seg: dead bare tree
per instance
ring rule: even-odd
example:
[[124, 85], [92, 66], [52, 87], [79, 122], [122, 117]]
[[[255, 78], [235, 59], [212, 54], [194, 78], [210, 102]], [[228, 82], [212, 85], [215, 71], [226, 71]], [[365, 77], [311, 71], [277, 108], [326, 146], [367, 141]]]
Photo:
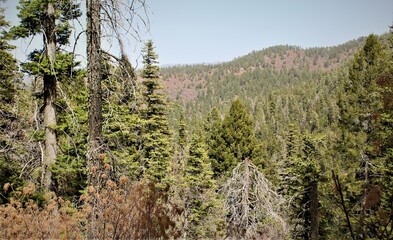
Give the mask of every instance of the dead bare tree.
[[[119, 62], [119, 66], [123, 68], [128, 80], [133, 79], [132, 68], [125, 51], [124, 40], [130, 35], [136, 39], [140, 39], [140, 21], [144, 26], [148, 26], [146, 5], [145, 0], [86, 0], [87, 17], [87, 58], [88, 60], [87, 69], [89, 92], [89, 116], [88, 121], [89, 129], [88, 152], [88, 171], [95, 166], [99, 166], [98, 156], [103, 152], [102, 137], [102, 126], [103, 122], [102, 115], [102, 91], [101, 82], [103, 77], [102, 72], [103, 67], [102, 65], [104, 52], [101, 46], [101, 40], [107, 36], [111, 39], [115, 38], [120, 50], [121, 57], [112, 57]], [[90, 173], [88, 175], [88, 182], [97, 185]], [[132, 85], [132, 81], [128, 81]], [[107, 53], [106, 55], [113, 56]]]
[[289, 231], [289, 226], [287, 222], [284, 206], [286, 202], [284, 198], [275, 191], [272, 184], [268, 181], [253, 163], [249, 159], [245, 159], [243, 162], [238, 164], [232, 172], [231, 176], [226, 182], [223, 188], [223, 192], [225, 195], [225, 207], [228, 213], [227, 221], [229, 224], [228, 237], [235, 239], [281, 239], [285, 237]]
[[[122, 65], [129, 68], [128, 59], [124, 49], [123, 38], [128, 33], [139, 33], [139, 27], [135, 28], [134, 22], [135, 18], [144, 19], [139, 13], [141, 5], [144, 13], [146, 13], [146, 6], [144, 0], [86, 0], [87, 24], [87, 70], [89, 98], [88, 128], [89, 132], [87, 158], [87, 170], [88, 184], [99, 189], [103, 183], [95, 176], [101, 176], [100, 172], [103, 168], [103, 159], [104, 147], [102, 141], [103, 118], [102, 115], [102, 89], [101, 82], [103, 79], [103, 53], [101, 41], [104, 37], [103, 30], [113, 32], [109, 37], [117, 39], [120, 48], [121, 54]], [[96, 207], [99, 199], [95, 198], [91, 201], [92, 213], [88, 219], [89, 223], [88, 238], [94, 238], [96, 229], [95, 228], [98, 214]]]

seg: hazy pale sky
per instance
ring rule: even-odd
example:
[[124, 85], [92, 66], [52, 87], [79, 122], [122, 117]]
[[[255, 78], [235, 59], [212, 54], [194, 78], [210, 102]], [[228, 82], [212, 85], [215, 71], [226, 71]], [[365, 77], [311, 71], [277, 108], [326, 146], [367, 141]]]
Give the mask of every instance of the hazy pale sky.
[[[305, 47], [333, 46], [371, 33], [380, 34], [387, 32], [393, 21], [393, 0], [273, 0], [181, 0], [146, 0], [149, 7], [150, 32], [142, 35], [143, 40], [151, 39], [154, 41], [161, 65], [175, 64], [210, 63], [228, 61], [253, 51], [281, 44], [295, 45]], [[16, 17], [15, 6], [19, 0], [9, 0], [5, 3], [7, 20], [15, 21]], [[131, 58], [135, 60], [140, 54], [140, 45], [130, 40], [129, 53]], [[27, 40], [22, 43], [18, 42], [16, 45], [21, 48], [29, 44]], [[77, 48], [83, 53], [84, 44], [82, 44]], [[78, 0], [83, 8], [85, 5], [83, 0]]]

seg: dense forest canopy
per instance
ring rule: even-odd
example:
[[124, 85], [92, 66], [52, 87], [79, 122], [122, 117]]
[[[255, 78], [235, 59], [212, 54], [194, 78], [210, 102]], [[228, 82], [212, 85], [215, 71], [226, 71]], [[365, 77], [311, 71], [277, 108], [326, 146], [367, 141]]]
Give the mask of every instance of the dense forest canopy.
[[[20, 23], [14, 26], [5, 20], [3, 9], [0, 14], [0, 186], [0, 239], [256, 239], [393, 239], [393, 33], [365, 36], [334, 47], [305, 49], [295, 46], [277, 46], [254, 52], [225, 63], [175, 66], [160, 68], [158, 55], [153, 40], [146, 41], [142, 51], [143, 67], [135, 70], [126, 54], [127, 49], [117, 28], [128, 21], [129, 14], [121, 14], [125, 5], [132, 9], [131, 16], [146, 5], [144, 1], [123, 1], [89, 0], [85, 10], [73, 0], [50, 1], [20, 0], [18, 8]], [[87, 66], [82, 67], [73, 54], [64, 50], [74, 29], [71, 22], [79, 19], [86, 10]], [[42, 37], [40, 48], [30, 53], [27, 61], [19, 63], [11, 53], [11, 39]], [[101, 30], [112, 27], [113, 35], [121, 47], [120, 56], [102, 49], [100, 40], [106, 36]], [[24, 75], [33, 80], [28, 83], [23, 81]]]

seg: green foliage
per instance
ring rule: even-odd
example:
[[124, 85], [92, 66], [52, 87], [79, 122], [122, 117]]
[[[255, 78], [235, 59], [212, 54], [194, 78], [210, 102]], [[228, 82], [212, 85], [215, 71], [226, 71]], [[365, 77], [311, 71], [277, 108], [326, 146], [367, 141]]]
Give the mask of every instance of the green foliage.
[[[303, 237], [311, 231], [308, 225], [311, 221], [309, 199], [309, 182], [317, 180], [319, 209], [320, 237], [324, 239], [339, 237], [348, 230], [344, 223], [345, 216], [337, 204], [339, 200], [330, 176], [331, 170], [342, 171], [341, 178], [345, 187], [346, 200], [351, 201], [350, 209], [354, 214], [352, 220], [357, 224], [359, 213], [360, 199], [365, 196], [363, 190], [365, 165], [358, 161], [362, 155], [359, 149], [369, 154], [369, 159], [378, 158], [369, 170], [370, 178], [374, 185], [379, 182], [389, 190], [389, 183], [378, 176], [389, 176], [388, 166], [391, 156], [390, 112], [392, 99], [391, 90], [391, 75], [388, 69], [391, 53], [385, 44], [387, 35], [382, 35], [378, 40], [363, 38], [332, 48], [313, 48], [305, 50], [296, 47], [280, 46], [259, 51], [223, 64], [175, 66], [162, 70], [165, 79], [176, 79], [192, 89], [198, 84], [194, 99], [183, 99], [188, 122], [191, 131], [199, 128], [201, 119], [206, 119], [204, 123], [205, 134], [204, 138], [215, 175], [220, 172], [227, 146], [224, 137], [223, 122], [217, 109], [212, 111], [216, 107], [225, 113], [230, 107], [231, 100], [236, 96], [252, 108], [246, 111], [252, 114], [252, 128], [255, 133], [257, 154], [262, 161], [259, 165], [274, 184], [281, 185], [283, 177], [290, 182], [282, 186], [288, 195], [292, 194], [296, 208], [301, 215], [292, 214], [293, 219]], [[347, 61], [365, 44], [367, 54], [361, 53], [363, 60]], [[379, 207], [378, 214], [386, 216], [380, 223], [388, 224], [390, 217]], [[386, 203], [390, 191], [381, 191], [381, 197]], [[341, 85], [344, 81], [350, 91], [345, 93]], [[356, 62], [363, 70], [359, 72], [352, 67]], [[356, 83], [368, 87], [358, 92]], [[362, 79], [359, 83], [350, 79]], [[348, 107], [348, 112], [343, 108], [343, 104]], [[377, 214], [373, 212], [375, 223]], [[352, 106], [358, 106], [356, 112]], [[345, 128], [341, 123], [347, 122]], [[370, 127], [366, 132], [365, 125]], [[374, 66], [366, 66], [371, 62]]]
[[[80, 184], [83, 174], [79, 174], [75, 183], [78, 187], [73, 186], [69, 187], [66, 186], [62, 189], [61, 185], [71, 183], [67, 180], [73, 180], [71, 174], [67, 175], [71, 168], [64, 169], [68, 164], [72, 165], [76, 173], [81, 173], [80, 167], [84, 165], [78, 160], [64, 157], [72, 152], [73, 147], [67, 146], [70, 142], [67, 135], [62, 135], [72, 131], [70, 125], [67, 126], [67, 116], [55, 116], [65, 112], [70, 113], [74, 112], [71, 106], [74, 102], [75, 98], [70, 97], [67, 100], [68, 95], [62, 95], [63, 99], [59, 101], [57, 91], [59, 90], [63, 94], [74, 77], [80, 73], [75, 69], [79, 64], [74, 62], [73, 54], [69, 53], [63, 53], [61, 47], [69, 43], [69, 38], [71, 34], [71, 26], [68, 22], [81, 16], [79, 5], [72, 0], [49, 1], [25, 0], [20, 0], [18, 8], [19, 25], [12, 27], [9, 35], [15, 39], [39, 36], [43, 38], [41, 49], [35, 50], [29, 54], [29, 61], [21, 64], [22, 69], [30, 75], [35, 77], [35, 81], [42, 81], [42, 84], [36, 82], [35, 91], [35, 95], [39, 99], [32, 99], [37, 106], [35, 111], [38, 111], [38, 105], [43, 104], [43, 111], [37, 112], [35, 132], [33, 135], [36, 140], [42, 155], [40, 166], [41, 168], [41, 184], [44, 189], [48, 190], [54, 186], [60, 195], [78, 192], [83, 184]], [[56, 157], [60, 159], [59, 166], [48, 166], [56, 161]], [[57, 148], [67, 151], [58, 153]], [[60, 125], [56, 125], [58, 120], [60, 120]], [[58, 108], [54, 109], [56, 104], [58, 104]], [[50, 171], [56, 171], [55, 175]], [[43, 142], [44, 148], [40, 147]], [[75, 160], [79, 163], [74, 165]], [[63, 84], [58, 86], [58, 82]], [[40, 134], [45, 131], [44, 135]]]
[[143, 168], [143, 175], [149, 179], [159, 182], [164, 179], [168, 170], [168, 164], [171, 156], [170, 141], [170, 135], [168, 122], [166, 114], [167, 106], [164, 95], [160, 90], [162, 88], [159, 82], [159, 77], [158, 73], [159, 69], [157, 65], [157, 55], [155, 54], [152, 41], [148, 41], [143, 51], [144, 53], [143, 58], [144, 67], [141, 74], [143, 79], [142, 82], [144, 88], [142, 96], [146, 106], [142, 111], [142, 118], [143, 122], [142, 133], [142, 138], [143, 150], [141, 164]]
[[222, 123], [222, 137], [224, 146], [221, 154], [222, 158], [218, 160], [218, 163], [220, 171], [219, 173], [228, 173], [240, 162], [247, 158], [252, 159], [256, 164], [259, 160], [257, 154], [256, 156], [257, 145], [254, 132], [252, 119], [245, 106], [240, 99], [235, 99], [232, 103], [229, 113], [225, 117]]
[[67, 198], [73, 198], [80, 195], [86, 186], [86, 160], [87, 138], [88, 134], [87, 125], [87, 112], [88, 106], [87, 87], [84, 81], [85, 72], [74, 70], [72, 78], [64, 79], [61, 86], [64, 94], [63, 98], [57, 100], [56, 105], [58, 106], [57, 123], [55, 130], [58, 140], [59, 152], [55, 163], [49, 168], [52, 172], [52, 179], [55, 192], [60, 196]]
[[346, 173], [345, 183], [348, 199], [346, 203], [349, 207], [348, 214], [356, 224], [354, 228], [355, 235], [388, 239], [391, 234], [385, 231], [392, 226], [387, 219], [392, 219], [392, 215], [386, 218], [381, 216], [392, 210], [390, 206], [384, 204], [377, 206], [386, 201], [392, 190], [390, 184], [386, 184], [390, 179], [384, 177], [390, 175], [387, 167], [391, 161], [390, 150], [392, 145], [385, 140], [391, 137], [391, 109], [387, 108], [386, 99], [389, 95], [389, 82], [391, 82], [390, 71], [386, 62], [391, 61], [378, 37], [371, 34], [367, 39], [362, 49], [356, 54], [349, 71], [349, 76], [344, 82], [339, 97], [339, 104], [341, 116], [339, 123], [341, 134], [341, 141], [337, 146], [336, 150], [340, 151], [343, 162], [343, 167], [342, 171]]
[[9, 111], [8, 105], [14, 101], [15, 94], [16, 90], [16, 84], [17, 76], [16, 78], [18, 68], [16, 62], [16, 60], [9, 51], [15, 47], [8, 43], [9, 38], [7, 36], [7, 32], [6, 30], [9, 26], [9, 22], [6, 21], [4, 15], [4, 9], [0, 8], [0, 57], [2, 60], [0, 66], [0, 99], [2, 106], [2, 111], [6, 110]]
[[[128, 211], [109, 205], [112, 200], [132, 200], [127, 217], [132, 216], [135, 209], [153, 209], [155, 203], [170, 228], [175, 225], [165, 205], [177, 202], [170, 208], [183, 214], [177, 224], [183, 231], [183, 238], [221, 239], [238, 223], [239, 237], [249, 230], [246, 226], [254, 216], [251, 232], [259, 237], [282, 233], [287, 227], [287, 219], [281, 218], [275, 220], [271, 210], [281, 210], [282, 198], [274, 192], [277, 186], [291, 204], [286, 211], [289, 215], [294, 239], [311, 238], [312, 215], [319, 217], [320, 239], [333, 239], [347, 234], [348, 229], [344, 222], [345, 215], [339, 205], [339, 197], [330, 178], [331, 169], [338, 172], [343, 185], [345, 201], [358, 238], [390, 239], [393, 219], [391, 202], [393, 189], [393, 119], [392, 50], [387, 47], [385, 37], [371, 36], [335, 47], [303, 49], [291, 46], [279, 46], [254, 52], [230, 62], [214, 65], [200, 65], [178, 66], [163, 69], [164, 78], [172, 77], [191, 89], [190, 97], [176, 87], [170, 90], [178, 100], [188, 97], [175, 112], [172, 120], [168, 118], [169, 105], [160, 80], [160, 70], [153, 44], [147, 41], [143, 54], [144, 68], [140, 71], [141, 81], [136, 81], [134, 69], [125, 56], [120, 57], [118, 64], [104, 62], [103, 99], [103, 147], [105, 151], [100, 157], [109, 173], [101, 178], [116, 179], [123, 174], [136, 183], [144, 178], [151, 180], [133, 188], [139, 195], [121, 195], [131, 193], [118, 188], [121, 198], [114, 194], [102, 207], [106, 209], [118, 209], [122, 214]], [[23, 185], [23, 179], [37, 182], [42, 172], [37, 170], [42, 159], [38, 150], [45, 138], [38, 112], [42, 104], [41, 82], [33, 82], [35, 98], [19, 87], [16, 61], [9, 52], [14, 47], [8, 44], [9, 37], [24, 38], [42, 34], [47, 2], [35, 0], [21, 0], [19, 6], [21, 22], [8, 33], [2, 31], [0, 41], [0, 108], [0, 188], [6, 182], [16, 189]], [[52, 69], [44, 50], [36, 50], [29, 55], [29, 62], [22, 64], [23, 71], [35, 76], [55, 75], [59, 83], [56, 101], [57, 125], [48, 127], [56, 132], [59, 153], [55, 163], [50, 168], [55, 193], [68, 199], [73, 199], [86, 189], [86, 168], [88, 91], [83, 71], [78, 70], [72, 54], [62, 53], [60, 46]], [[56, 40], [59, 45], [67, 44], [72, 27], [69, 21], [80, 16], [79, 5], [70, 0], [54, 1], [56, 12]], [[232, 189], [225, 198], [233, 207], [229, 213], [225, 211], [221, 191], [223, 182], [229, 182]], [[312, 188], [317, 189], [317, 204], [320, 208], [317, 214], [311, 210]], [[8, 192], [1, 191], [0, 203], [7, 202], [10, 196]], [[170, 121], [176, 124], [177, 136], [172, 138]], [[9, 24], [0, 15], [0, 26], [3, 31]], [[349, 63], [345, 63], [362, 44], [365, 44]], [[272, 205], [267, 196], [280, 200]], [[155, 214], [145, 211], [144, 220]], [[238, 204], [245, 199], [249, 199], [251, 204]], [[243, 218], [247, 206], [250, 214]], [[38, 193], [35, 201], [43, 201]], [[235, 174], [228, 178], [232, 169]], [[244, 161], [249, 158], [254, 164]], [[189, 139], [188, 132], [194, 132]], [[160, 236], [166, 236], [164, 229]]]
[[178, 135], [178, 144], [181, 150], [184, 150], [187, 143], [187, 136], [186, 125], [184, 121], [184, 117], [183, 112], [180, 116], [179, 124]]
[[185, 172], [186, 176], [186, 180], [192, 192], [196, 194], [199, 189], [207, 189], [212, 187], [214, 182], [212, 179], [212, 172], [210, 163], [208, 157], [205, 144], [204, 143], [201, 136], [197, 135], [193, 135], [191, 138], [188, 157], [186, 163]]
[[292, 232], [292, 239], [310, 239], [311, 214], [318, 214], [311, 211], [311, 202], [313, 199], [311, 198], [313, 187], [317, 186], [320, 178], [320, 163], [317, 162], [317, 158], [319, 150], [317, 147], [317, 139], [306, 134], [300, 135], [297, 129], [294, 125], [291, 125], [288, 133], [284, 159], [282, 169], [280, 176], [280, 191], [286, 198], [290, 204], [289, 213], [293, 227]]
[[[208, 217], [209, 212], [214, 208], [214, 196], [214, 192], [210, 191], [214, 186], [215, 182], [212, 178], [213, 172], [212, 172], [205, 145], [200, 135], [194, 134], [191, 138], [188, 156], [185, 166], [184, 179], [187, 191], [185, 192], [187, 217], [188, 225], [187, 230], [187, 237], [191, 238], [202, 237], [206, 237], [208, 233], [203, 230], [207, 228], [205, 221]], [[203, 235], [202, 232], [205, 232]]]
[[37, 76], [50, 75], [55, 75], [59, 80], [64, 79], [71, 76], [75, 68], [79, 66], [79, 63], [74, 62], [73, 57], [74, 57], [72, 53], [60, 53], [62, 52], [57, 53], [56, 60], [52, 69], [51, 64], [47, 56], [44, 55], [42, 51], [34, 50], [29, 56], [29, 62], [23, 63], [21, 65], [24, 71], [31, 75]]
[[[20, 19], [20, 24], [16, 26], [11, 29], [11, 35], [15, 38], [25, 38], [39, 34], [44, 32], [43, 25], [44, 19], [46, 15], [46, 9], [47, 1], [35, 0], [20, 0], [19, 5], [16, 7], [19, 11], [18, 16]], [[57, 21], [56, 35], [57, 41], [60, 45], [64, 45], [68, 44], [70, 33], [71, 35], [71, 26], [67, 21], [80, 17], [82, 14], [79, 8], [79, 4], [74, 3], [74, 1], [70, 0], [61, 0], [59, 1], [53, 1], [56, 10], [55, 17]]]
[[[21, 134], [18, 126], [20, 122], [20, 118], [16, 109], [16, 101], [20, 92], [19, 78], [17, 70], [18, 69], [16, 60], [9, 51], [14, 48], [13, 46], [8, 43], [7, 31], [6, 31], [9, 24], [4, 17], [4, 9], [0, 9], [0, 60], [0, 188], [7, 182], [16, 188], [23, 183], [19, 177], [21, 171], [21, 167], [16, 160], [18, 154], [20, 141]], [[6, 192], [0, 194], [0, 203], [5, 203], [10, 195]]]
[[140, 94], [139, 84], [137, 85], [133, 68], [127, 59], [123, 58], [116, 66], [108, 62], [104, 63], [104, 73], [105, 77], [102, 82], [103, 96], [103, 118], [107, 120], [103, 124], [103, 141], [106, 147], [107, 152], [107, 156], [106, 160], [111, 162], [113, 169], [112, 173], [118, 176], [124, 175], [129, 177], [130, 179], [135, 180], [141, 177], [142, 168], [141, 163], [142, 154], [141, 135], [144, 122], [138, 113], [142, 100]]
[[209, 159], [212, 165], [212, 169], [216, 178], [224, 171], [220, 163], [221, 158], [222, 159], [221, 155], [223, 150], [224, 144], [222, 137], [222, 131], [221, 133], [222, 125], [222, 120], [218, 111], [217, 108], [213, 108], [213, 109], [208, 115], [204, 124], [205, 137], [205, 141], [207, 148]]

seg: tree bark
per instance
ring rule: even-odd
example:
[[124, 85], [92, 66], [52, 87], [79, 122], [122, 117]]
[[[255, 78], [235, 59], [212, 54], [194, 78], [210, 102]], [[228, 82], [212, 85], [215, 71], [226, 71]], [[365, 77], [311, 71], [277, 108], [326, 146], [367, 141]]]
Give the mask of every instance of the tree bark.
[[310, 215], [311, 228], [310, 239], [313, 240], [318, 240], [319, 238], [319, 232], [318, 213], [318, 183], [315, 179], [311, 184], [310, 195], [310, 211], [311, 217]]
[[56, 91], [56, 78], [54, 68], [54, 63], [56, 59], [56, 36], [55, 13], [55, 9], [54, 4], [48, 1], [47, 6], [46, 18], [44, 23], [45, 29], [44, 40], [46, 55], [49, 61], [50, 72], [43, 75], [44, 115], [45, 137], [45, 149], [42, 170], [42, 177], [41, 184], [44, 191], [49, 191], [51, 187], [51, 180], [52, 174], [48, 167], [55, 162], [57, 155], [57, 142], [56, 135], [54, 128], [56, 125], [56, 113], [55, 109]]
[[87, 16], [87, 58], [88, 60], [87, 65], [88, 73], [89, 102], [88, 125], [89, 133], [87, 158], [88, 160], [87, 167], [88, 165], [88, 184], [95, 186], [97, 185], [96, 179], [93, 175], [92, 168], [100, 168], [99, 154], [101, 153], [102, 123], [102, 95], [101, 82], [102, 78], [101, 69], [101, 33], [100, 18], [101, 4], [100, 0], [86, 0]]
[[[87, 25], [87, 61], [88, 91], [89, 99], [88, 122], [88, 138], [87, 161], [87, 175], [88, 185], [99, 189], [100, 185], [99, 178], [99, 174], [102, 163], [99, 156], [102, 151], [102, 146], [101, 142], [102, 138], [102, 95], [101, 82], [102, 78], [101, 69], [101, 28], [100, 24], [101, 0], [86, 0], [86, 9], [87, 17], [86, 21]], [[87, 239], [95, 239], [99, 238], [96, 225], [97, 219], [97, 202], [96, 193], [93, 193], [91, 203], [92, 211], [88, 218]]]

